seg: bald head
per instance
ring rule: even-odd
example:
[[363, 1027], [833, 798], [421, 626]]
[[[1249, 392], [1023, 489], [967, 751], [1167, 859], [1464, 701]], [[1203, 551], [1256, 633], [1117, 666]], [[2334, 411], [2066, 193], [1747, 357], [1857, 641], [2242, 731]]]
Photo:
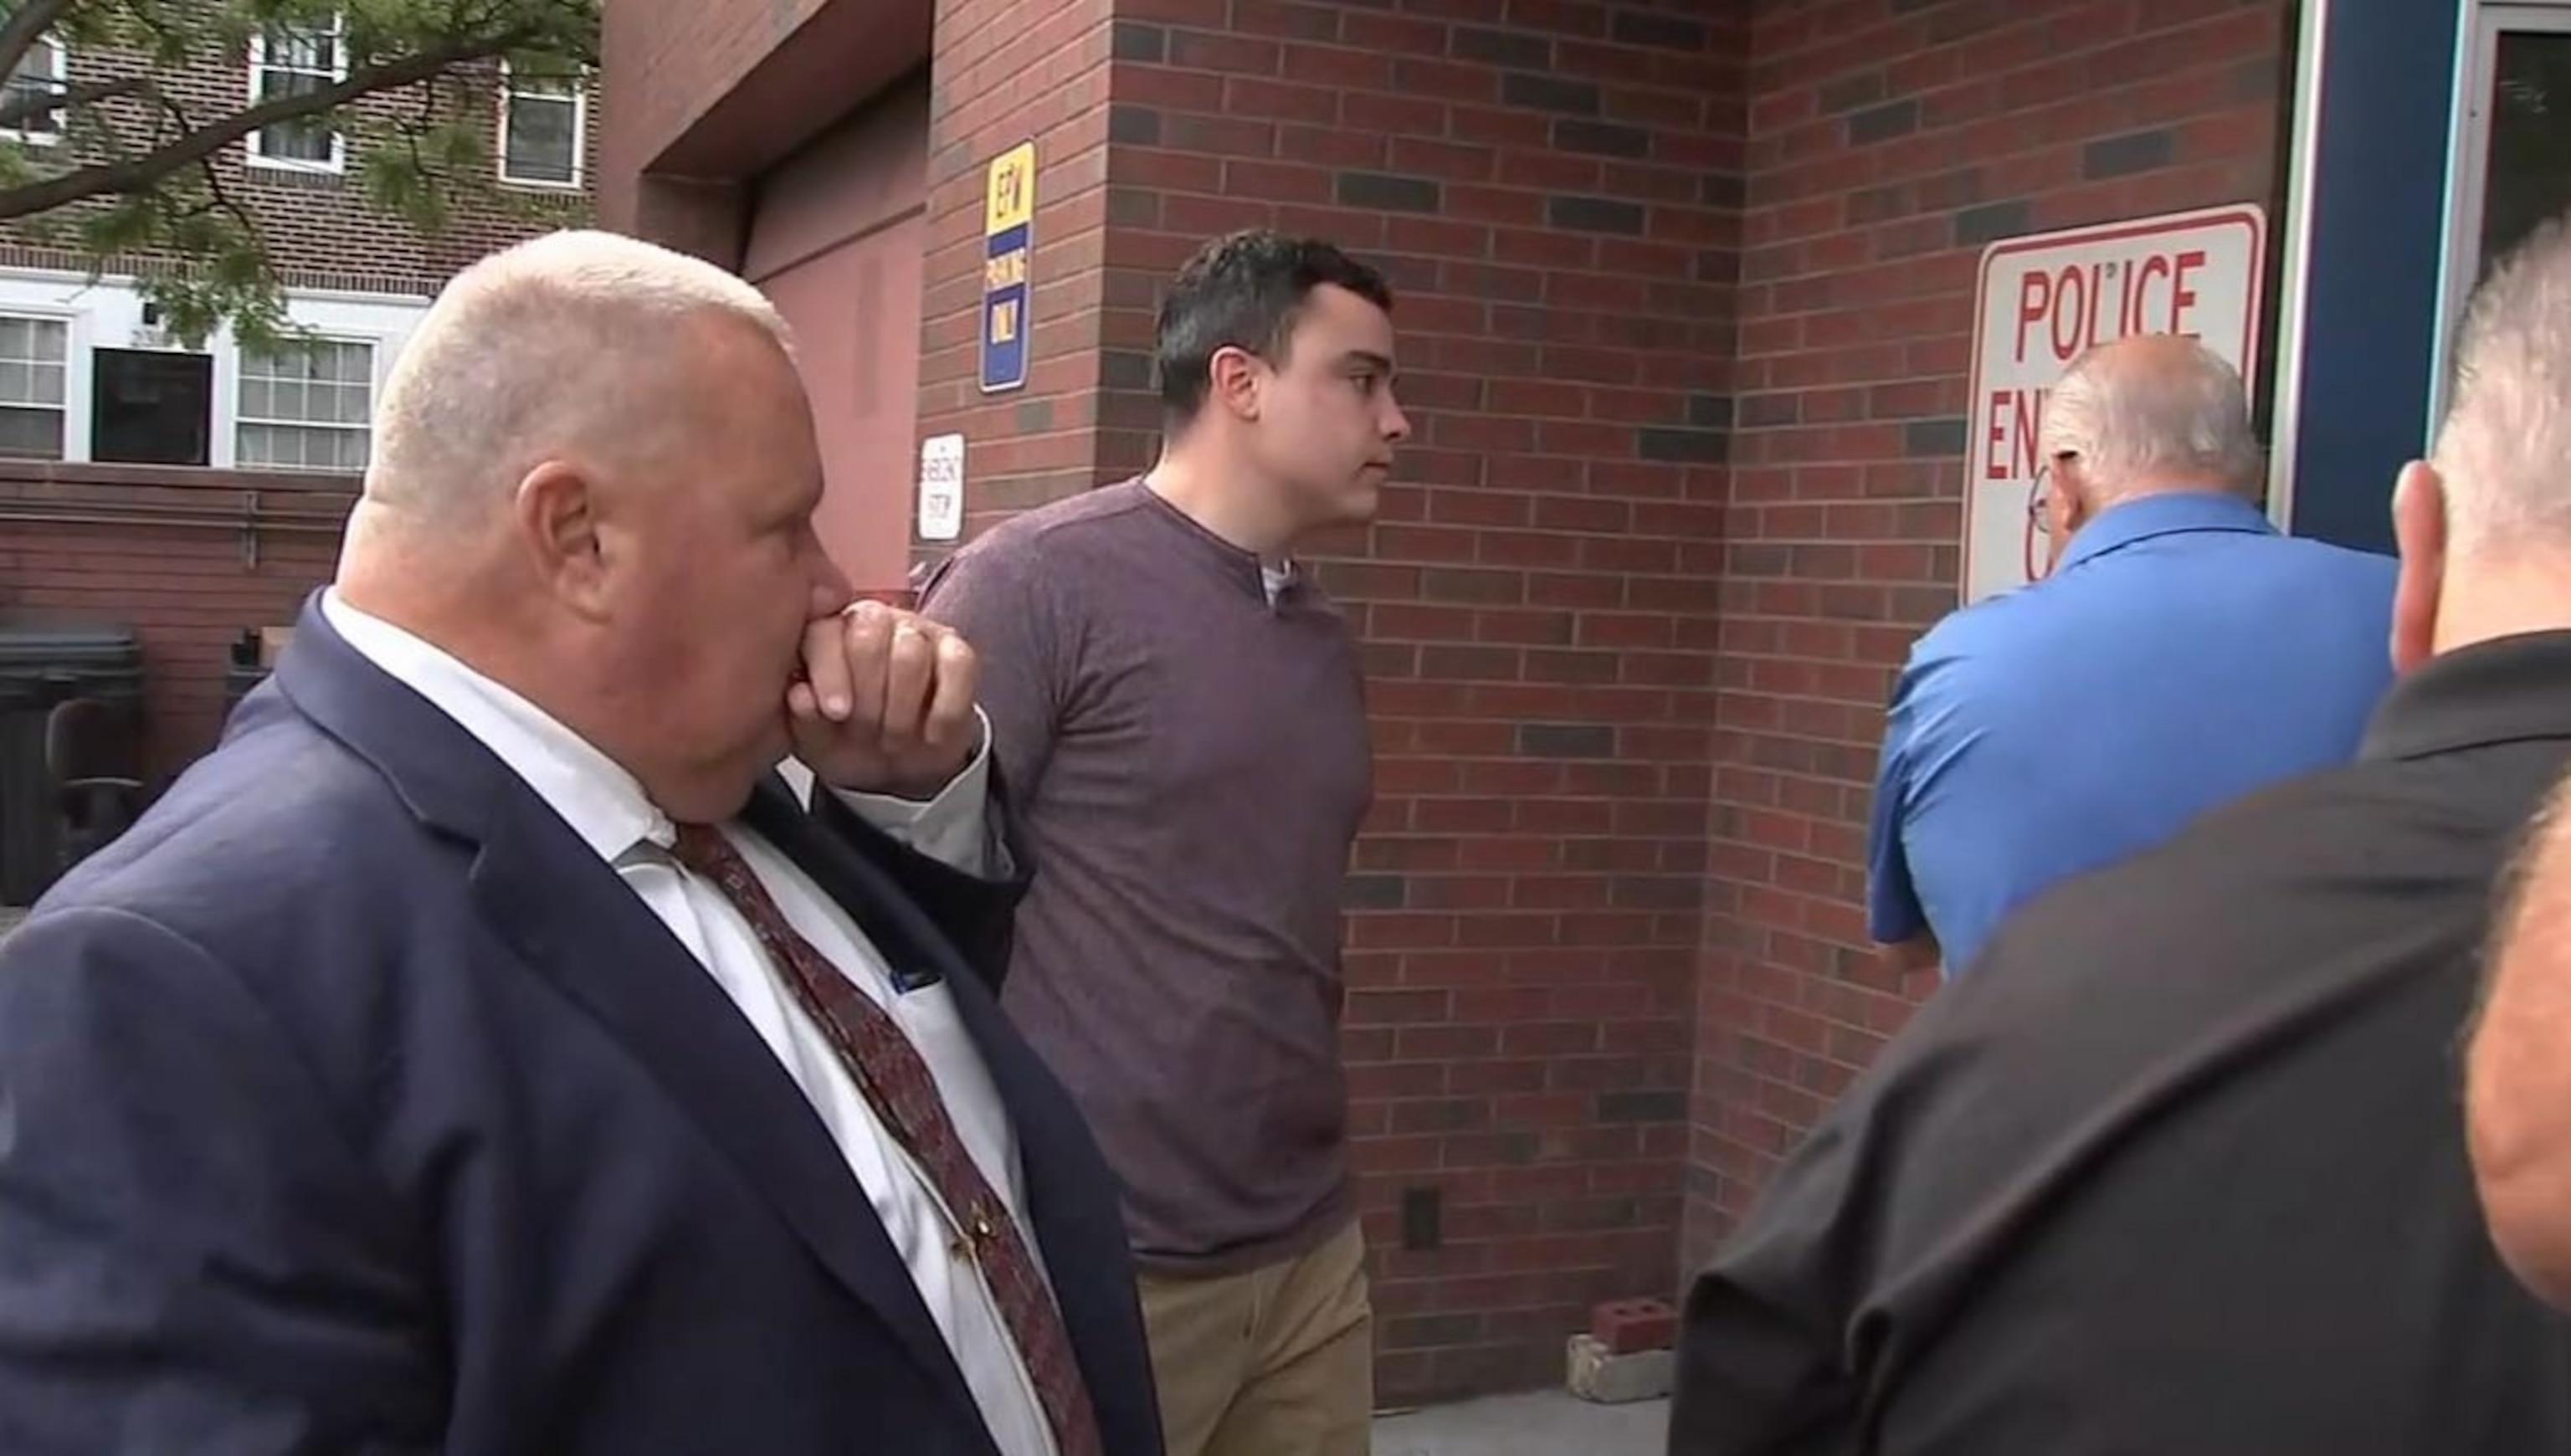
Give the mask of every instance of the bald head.
[[676, 431], [704, 432], [709, 377], [721, 356], [747, 348], [790, 357], [787, 326], [758, 288], [711, 263], [617, 234], [579, 231], [556, 233], [493, 254], [463, 271], [444, 289], [400, 354], [377, 412], [375, 449], [364, 487], [368, 503], [407, 522], [448, 523], [485, 516], [536, 465], [550, 459], [576, 459], [595, 464], [647, 456]]
[[2264, 457], [2252, 426], [2245, 384], [2236, 369], [2197, 340], [2177, 335], [2140, 335], [2092, 348], [2073, 362], [2047, 398], [2042, 433], [2045, 459], [2077, 455], [2084, 479], [2100, 505], [2160, 490], [2217, 487], [2255, 498], [2264, 478]]
[[2456, 343], [2450, 404], [2431, 457], [2444, 488], [2449, 551], [2462, 557], [2533, 547], [2557, 551], [2571, 547], [2571, 228], [2558, 221], [2542, 229], [2508, 257], [2475, 293]]

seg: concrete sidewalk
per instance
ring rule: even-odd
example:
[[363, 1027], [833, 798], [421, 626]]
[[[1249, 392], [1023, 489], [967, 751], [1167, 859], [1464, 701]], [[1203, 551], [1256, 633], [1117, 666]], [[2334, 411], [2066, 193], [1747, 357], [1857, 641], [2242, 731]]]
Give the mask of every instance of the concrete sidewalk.
[[1557, 1390], [1476, 1400], [1377, 1418], [1373, 1439], [1373, 1456], [1662, 1456], [1666, 1448], [1667, 1400], [1610, 1406], [1585, 1402]]

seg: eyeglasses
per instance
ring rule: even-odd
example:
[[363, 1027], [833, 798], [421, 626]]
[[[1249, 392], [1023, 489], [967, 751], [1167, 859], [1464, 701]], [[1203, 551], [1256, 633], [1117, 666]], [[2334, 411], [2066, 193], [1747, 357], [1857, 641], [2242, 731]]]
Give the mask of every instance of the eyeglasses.
[[2051, 522], [2046, 508], [2055, 465], [2062, 461], [2076, 458], [2079, 452], [2067, 450], [2054, 453], [2039, 467], [2031, 482], [2027, 505], [2029, 520], [2034, 531], [2048, 537], [2051, 533]]

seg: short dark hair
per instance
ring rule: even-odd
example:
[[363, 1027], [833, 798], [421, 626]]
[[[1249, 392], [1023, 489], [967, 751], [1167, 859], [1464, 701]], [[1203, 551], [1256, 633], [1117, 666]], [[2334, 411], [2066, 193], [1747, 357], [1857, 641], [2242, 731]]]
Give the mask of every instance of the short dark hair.
[[1154, 384], [1169, 418], [1181, 424], [1193, 419], [1209, 396], [1213, 355], [1225, 347], [1240, 348], [1274, 364], [1282, 362], [1295, 321], [1308, 294], [1323, 283], [1339, 286], [1389, 311], [1394, 300], [1382, 274], [1323, 241], [1250, 229], [1206, 243], [1177, 272], [1157, 312]]

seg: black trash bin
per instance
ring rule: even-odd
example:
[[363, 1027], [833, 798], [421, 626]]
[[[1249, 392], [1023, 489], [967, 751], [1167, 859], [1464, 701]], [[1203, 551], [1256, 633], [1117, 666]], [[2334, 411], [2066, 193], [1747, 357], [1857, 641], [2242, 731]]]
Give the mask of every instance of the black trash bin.
[[30, 905], [60, 875], [65, 859], [65, 812], [48, 754], [49, 723], [58, 707], [77, 702], [83, 706], [61, 722], [79, 740], [55, 747], [76, 749], [84, 777], [122, 768], [125, 778], [142, 779], [141, 654], [135, 633], [124, 625], [78, 619], [0, 616], [0, 906]]

